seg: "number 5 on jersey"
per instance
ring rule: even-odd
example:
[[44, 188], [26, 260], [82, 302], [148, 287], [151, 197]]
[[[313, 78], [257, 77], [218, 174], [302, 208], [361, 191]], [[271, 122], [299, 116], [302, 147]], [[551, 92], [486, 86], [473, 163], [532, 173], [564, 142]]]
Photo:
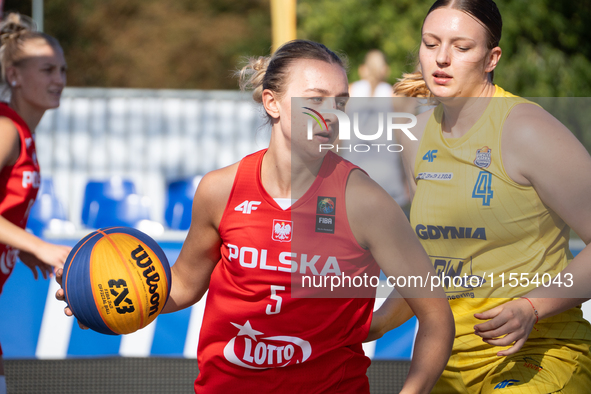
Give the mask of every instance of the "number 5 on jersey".
[[277, 291], [283, 291], [285, 290], [285, 286], [283, 286], [271, 285], [271, 297], [270, 295], [271, 300], [275, 300], [276, 301], [274, 311], [273, 309], [273, 305], [269, 303], [266, 307], [266, 313], [267, 315], [271, 315], [280, 313], [282, 302], [282, 297], [278, 295], [277, 296]]

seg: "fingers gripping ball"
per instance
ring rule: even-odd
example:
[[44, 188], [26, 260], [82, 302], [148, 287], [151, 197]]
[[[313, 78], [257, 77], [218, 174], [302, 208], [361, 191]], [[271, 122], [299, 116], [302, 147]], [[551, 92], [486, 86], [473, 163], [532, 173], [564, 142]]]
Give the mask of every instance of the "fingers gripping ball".
[[63, 287], [67, 304], [81, 323], [97, 332], [114, 335], [132, 333], [150, 324], [162, 310], [169, 296], [171, 284], [171, 274], [169, 265], [165, 254], [155, 241], [145, 234], [133, 228], [121, 227], [113, 227], [98, 230], [86, 236], [72, 249], [64, 266]]

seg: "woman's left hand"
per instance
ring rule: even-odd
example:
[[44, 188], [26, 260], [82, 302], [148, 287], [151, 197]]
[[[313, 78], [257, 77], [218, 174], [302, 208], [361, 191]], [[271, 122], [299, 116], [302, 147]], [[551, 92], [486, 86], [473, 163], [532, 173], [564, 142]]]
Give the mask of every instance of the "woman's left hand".
[[27, 252], [19, 251], [19, 258], [32, 272], [36, 281], [38, 278], [38, 268], [45, 280], [53, 276], [53, 268], [51, 265], [47, 264], [40, 260], [34, 255]]
[[529, 302], [525, 299], [521, 298], [506, 303], [482, 313], [478, 313], [474, 315], [477, 319], [489, 321], [474, 326], [475, 334], [483, 338], [483, 341], [491, 345], [498, 346], [508, 346], [514, 344], [509, 348], [497, 353], [498, 356], [505, 356], [513, 354], [520, 350], [531, 332], [536, 321], [536, 317]]

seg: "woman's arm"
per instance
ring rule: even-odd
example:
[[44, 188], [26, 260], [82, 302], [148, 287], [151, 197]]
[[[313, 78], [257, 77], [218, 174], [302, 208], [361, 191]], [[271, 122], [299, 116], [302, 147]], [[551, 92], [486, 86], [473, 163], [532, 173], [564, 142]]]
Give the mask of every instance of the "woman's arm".
[[[507, 173], [517, 183], [534, 187], [543, 203], [560, 216], [581, 238], [587, 245], [561, 273], [562, 278], [567, 274], [572, 274], [573, 286], [567, 287], [554, 284], [548, 287], [538, 287], [526, 295], [536, 308], [540, 320], [567, 310], [591, 298], [591, 249], [589, 245], [591, 241], [591, 158], [583, 146], [569, 130], [556, 119], [544, 110], [534, 105], [522, 104], [514, 108], [506, 122], [502, 138], [502, 155]], [[526, 341], [536, 320], [533, 307], [526, 299], [518, 299], [507, 303], [483, 313], [475, 314], [477, 318], [490, 321], [475, 326], [476, 333], [488, 343], [499, 346], [508, 346], [514, 343], [512, 347], [497, 354], [508, 355], [517, 352]]]
[[[52, 267], [62, 267], [71, 248], [64, 246], [51, 244], [44, 241], [0, 216], [0, 244], [8, 245], [20, 251], [20, 258], [32, 271], [36, 280], [38, 276], [37, 269], [38, 267], [45, 279], [52, 274]], [[4, 117], [0, 117], [0, 171], [6, 167], [12, 166], [18, 161], [20, 150], [20, 140], [18, 132], [12, 121]]]
[[368, 342], [376, 340], [380, 338], [389, 331], [398, 327], [415, 315], [412, 310], [404, 298], [403, 299], [394, 288], [393, 290], [394, 295], [389, 296], [379, 308], [378, 310], [374, 311], [369, 332], [365, 342]]
[[209, 173], [203, 177], [196, 192], [193, 203], [192, 218], [191, 226], [178, 258], [171, 269], [172, 277], [172, 286], [170, 296], [164, 308], [162, 313], [170, 313], [190, 306], [199, 301], [208, 289], [211, 274], [221, 257], [220, 250], [222, 240], [218, 232], [219, 225], [229, 196], [238, 165], [234, 165], [229, 167]]
[[[361, 246], [369, 249], [382, 270], [387, 276], [412, 278], [417, 277], [426, 278], [436, 276], [430, 260], [410, 226], [403, 212], [389, 195], [361, 171], [353, 171], [350, 176], [346, 194], [347, 213], [353, 234]], [[400, 287], [396, 288], [420, 322], [414, 349], [414, 355], [409, 373], [402, 393], [427, 393], [432, 389], [447, 363], [451, 350], [455, 332], [453, 316], [444, 292], [439, 286], [431, 290], [430, 283], [425, 287], [418, 286]], [[404, 304], [393, 300], [394, 307], [390, 311], [404, 313], [400, 320], [407, 319], [409, 314]], [[398, 322], [396, 317], [385, 320]]]

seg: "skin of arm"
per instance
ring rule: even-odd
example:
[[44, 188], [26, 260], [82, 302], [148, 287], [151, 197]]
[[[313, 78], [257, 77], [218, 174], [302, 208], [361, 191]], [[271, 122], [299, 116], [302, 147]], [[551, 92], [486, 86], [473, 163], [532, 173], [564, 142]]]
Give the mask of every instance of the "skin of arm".
[[[424, 278], [427, 272], [435, 274], [430, 260], [410, 226], [403, 212], [389, 195], [371, 179], [361, 171], [353, 171], [349, 178], [346, 193], [347, 213], [353, 234], [361, 246], [370, 250], [375, 260], [387, 276], [420, 276]], [[418, 288], [398, 288], [399, 293], [406, 299], [404, 304], [395, 300], [389, 303], [391, 312], [405, 312], [400, 320], [408, 319], [409, 309], [416, 315], [420, 323], [414, 350], [414, 355], [408, 377], [401, 393], [428, 393], [437, 381], [449, 358], [455, 333], [453, 317], [449, 304], [442, 289]], [[390, 317], [384, 321], [397, 321], [396, 317]]]
[[[414, 315], [411, 309], [403, 298], [395, 296], [387, 299], [373, 315], [370, 331], [366, 341], [370, 341], [378, 339], [387, 332], [401, 325]], [[433, 111], [432, 109], [417, 116], [417, 125], [409, 130], [417, 139], [417, 141], [411, 140], [400, 130], [396, 130], [396, 140], [403, 145], [402, 156], [402, 160], [404, 171], [404, 176], [407, 180], [410, 202], [413, 199], [417, 186], [415, 182], [414, 171], [414, 166], [415, 160], [426, 124]]]
[[[21, 259], [32, 271], [36, 280], [38, 276], [37, 269], [38, 267], [45, 279], [52, 274], [52, 267], [62, 267], [71, 248], [64, 246], [50, 244], [31, 234], [1, 216], [0, 217], [0, 244], [9, 245], [21, 252]], [[0, 169], [14, 165], [18, 160], [20, 148], [20, 141], [18, 133], [12, 121], [4, 117], [0, 117], [0, 161]]]
[[[524, 296], [531, 300], [538, 312], [538, 320], [561, 313], [591, 298], [591, 291], [588, 284], [591, 280], [591, 249], [588, 245], [591, 241], [591, 183], [591, 158], [583, 146], [569, 130], [556, 119], [544, 110], [532, 104], [523, 104], [515, 107], [506, 121], [502, 138], [502, 155], [507, 173], [516, 183], [533, 186], [544, 204], [555, 212], [577, 233], [587, 246], [570, 263], [561, 273], [562, 277], [568, 273], [572, 274], [573, 286], [567, 287], [554, 284], [548, 287], [539, 287]], [[475, 331], [489, 344], [500, 346], [513, 346], [497, 354], [501, 356], [515, 353], [522, 347], [530, 333], [536, 320], [532, 307], [526, 299], [518, 299], [504, 304], [483, 313], [477, 313], [475, 317], [488, 321], [475, 326]]]

